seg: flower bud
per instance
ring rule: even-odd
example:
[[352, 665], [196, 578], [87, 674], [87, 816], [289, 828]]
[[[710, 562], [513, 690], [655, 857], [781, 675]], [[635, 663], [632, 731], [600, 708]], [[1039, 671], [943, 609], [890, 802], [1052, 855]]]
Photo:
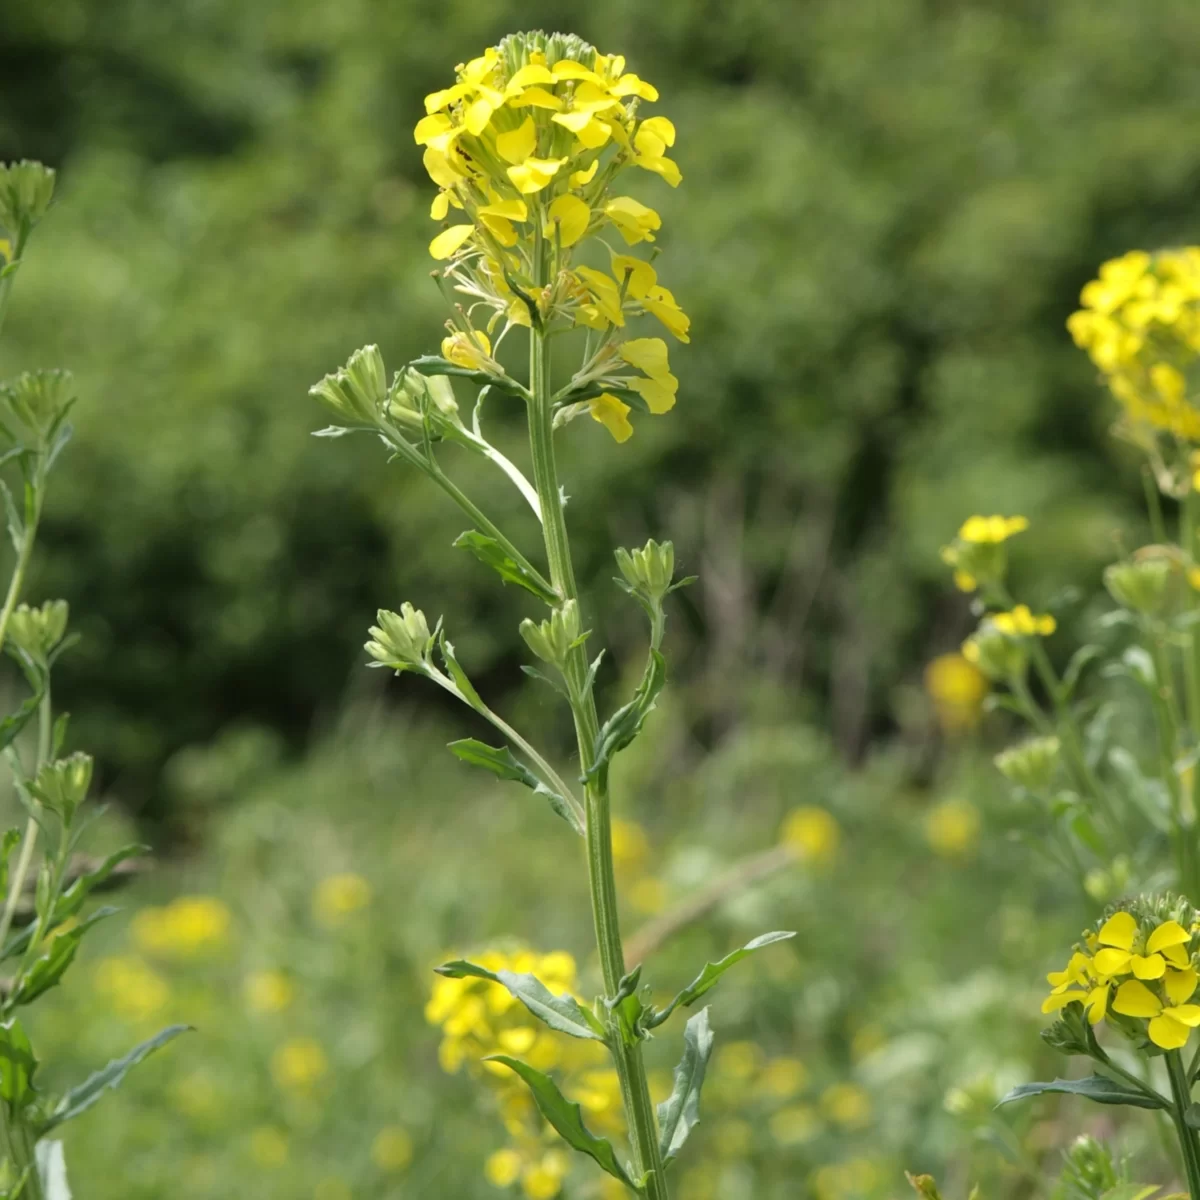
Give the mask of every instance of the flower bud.
[[564, 667], [569, 652], [581, 639], [580, 625], [577, 601], [570, 599], [554, 610], [549, 618], [537, 624], [528, 618], [520, 623], [520, 632], [527, 645], [537, 657], [560, 668]]
[[993, 761], [1002, 774], [1012, 783], [1036, 794], [1044, 793], [1050, 786], [1059, 760], [1060, 742], [1056, 736], [1030, 738], [996, 755]]
[[21, 162], [0, 166], [0, 225], [16, 235], [26, 225], [31, 227], [39, 222], [47, 210], [53, 195], [56, 172], [38, 162], [23, 160]]
[[674, 571], [674, 547], [670, 540], [660, 544], [650, 539], [643, 548], [630, 551], [620, 547], [614, 552], [617, 564], [631, 592], [657, 606], [670, 590]]
[[9, 431], [14, 437], [27, 439], [32, 445], [43, 447], [74, 401], [73, 377], [68, 370], [54, 369], [26, 372], [0, 387], [0, 407], [3, 411], [2, 416], [10, 418], [18, 427]]
[[1147, 615], [1153, 615], [1161, 609], [1171, 573], [1171, 564], [1166, 558], [1143, 558], [1124, 561], [1110, 565], [1104, 572], [1104, 584], [1117, 603], [1130, 610]]
[[69, 613], [69, 606], [65, 600], [46, 601], [39, 609], [21, 603], [11, 614], [7, 635], [9, 641], [36, 661], [43, 663], [65, 635]]
[[346, 366], [327, 376], [310, 389], [310, 394], [327, 405], [339, 417], [360, 424], [375, 425], [381, 409], [388, 397], [385, 367], [378, 346], [370, 345], [355, 352], [348, 361]]
[[424, 613], [405, 601], [399, 614], [388, 610], [379, 610], [377, 616], [378, 624], [369, 629], [371, 640], [365, 644], [365, 650], [379, 664], [398, 671], [413, 670], [424, 673], [429, 669], [429, 658], [435, 638], [430, 632]]
[[423, 429], [426, 416], [430, 417], [435, 436], [440, 436], [438, 425], [445, 422], [461, 426], [456, 398], [450, 378], [443, 376], [425, 376], [411, 367], [397, 373], [388, 394], [387, 415], [400, 424], [415, 432]]
[[30, 787], [31, 792], [45, 807], [58, 814], [65, 825], [70, 825], [78, 806], [84, 799], [90, 786], [93, 770], [93, 758], [85, 753], [77, 752], [64, 759], [59, 759], [43, 765]]
[[964, 642], [962, 648], [963, 657], [975, 665], [992, 680], [998, 681], [1024, 675], [1028, 660], [1028, 650], [1020, 638], [1008, 636], [995, 627], [991, 622], [985, 621], [978, 631]]

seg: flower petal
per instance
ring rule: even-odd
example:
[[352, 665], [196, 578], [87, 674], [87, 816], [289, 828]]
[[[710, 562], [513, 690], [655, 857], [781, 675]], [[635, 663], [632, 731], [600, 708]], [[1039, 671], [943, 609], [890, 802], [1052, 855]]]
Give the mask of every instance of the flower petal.
[[1169, 1050], [1179, 1049], [1187, 1043], [1191, 1031], [1187, 1026], [1172, 1018], [1164, 1015], [1153, 1018], [1149, 1023], [1148, 1030], [1150, 1039], [1153, 1043], [1161, 1048]]
[[1162, 950], [1167, 947], [1186, 943], [1190, 941], [1191, 936], [1177, 921], [1169, 920], [1158, 926], [1150, 936], [1147, 942], [1147, 951], [1151, 953]]
[[452, 226], [440, 233], [431, 241], [429, 249], [432, 257], [439, 260], [443, 260], [452, 257], [474, 232], [474, 226], [470, 224], [460, 224]]
[[576, 196], [569, 194], [563, 194], [556, 198], [548, 208], [548, 237], [553, 237], [554, 225], [558, 225], [558, 236], [563, 247], [572, 246], [585, 235], [591, 219], [591, 210], [585, 202]]
[[1200, 979], [1194, 969], [1189, 968], [1185, 970], [1168, 970], [1164, 980], [1164, 988], [1168, 998], [1173, 1005], [1183, 1004], [1191, 998]]
[[1163, 1006], [1157, 997], [1142, 982], [1135, 980], [1128, 980], [1120, 985], [1112, 1004], [1113, 1011], [1123, 1015], [1146, 1018], [1158, 1016], [1162, 1011]]
[[608, 393], [604, 393], [590, 401], [589, 409], [592, 417], [607, 428], [618, 443], [626, 442], [634, 431], [628, 419], [629, 407], [618, 398]]
[[1138, 978], [1144, 980], [1161, 978], [1165, 973], [1167, 968], [1165, 959], [1159, 954], [1152, 954], [1148, 956], [1133, 955], [1130, 961], [1133, 974]]
[[1099, 931], [1099, 941], [1101, 945], [1114, 947], [1125, 950], [1132, 950], [1134, 940], [1137, 930], [1137, 922], [1129, 912], [1119, 911], [1107, 920]]

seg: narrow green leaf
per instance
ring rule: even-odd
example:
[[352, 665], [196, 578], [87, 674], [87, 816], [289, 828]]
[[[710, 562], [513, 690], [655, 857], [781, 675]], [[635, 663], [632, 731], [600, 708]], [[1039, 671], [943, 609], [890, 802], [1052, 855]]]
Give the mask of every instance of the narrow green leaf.
[[1094, 1075], [1076, 1080], [1056, 1079], [1050, 1082], [1035, 1082], [1015, 1087], [999, 1101], [997, 1107], [1019, 1100], [1048, 1093], [1057, 1093], [1081, 1096], [1098, 1103], [1110, 1105], [1122, 1105], [1150, 1109], [1164, 1109], [1170, 1107], [1163, 1099], [1146, 1093], [1122, 1082], [1099, 1075]]
[[6, 1006], [9, 1010], [28, 1004], [59, 983], [63, 975], [73, 960], [84, 935], [92, 926], [116, 912], [114, 908], [102, 908], [77, 925], [53, 938], [44, 951], [19, 978], [16, 989], [7, 1001]]
[[582, 836], [585, 830], [567, 800], [551, 788], [513, 755], [509, 747], [492, 747], [477, 739], [469, 738], [449, 743], [448, 747], [455, 756], [468, 764], [481, 767], [502, 780], [519, 782], [547, 800], [555, 812], [569, 823], [576, 833]]
[[495, 539], [475, 530], [469, 530], [459, 535], [453, 543], [454, 547], [468, 550], [480, 561], [495, 571], [504, 581], [521, 587], [551, 606], [559, 603], [559, 597], [551, 590], [546, 587], [543, 580], [530, 572], [510, 556]]
[[25, 700], [17, 710], [0, 720], [0, 750], [7, 748], [16, 738], [38, 711], [44, 693], [40, 689]]
[[688, 987], [679, 992], [665, 1009], [657, 1011], [643, 1022], [647, 1028], [654, 1028], [661, 1024], [679, 1007], [689, 1007], [712, 988], [726, 971], [751, 954], [769, 945], [795, 937], [794, 931], [775, 931], [760, 936], [715, 963], [708, 963]]
[[129, 1072], [153, 1053], [184, 1033], [191, 1031], [191, 1026], [172, 1025], [135, 1047], [121, 1058], [112, 1061], [65, 1094], [38, 1129], [38, 1137], [42, 1137], [51, 1130], [81, 1114], [98, 1101], [106, 1090], [114, 1090], [120, 1086]]
[[603, 786], [613, 756], [633, 742], [655, 706], [666, 680], [665, 658], [657, 651], [652, 649], [641, 681], [632, 700], [615, 712], [604, 724], [597, 735], [594, 750], [593, 765], [585, 775], [586, 781], [600, 780]]
[[0, 895], [7, 897], [10, 860], [13, 851], [21, 841], [22, 834], [18, 828], [13, 828], [6, 831], [0, 841]]
[[518, 1074], [528, 1086], [543, 1116], [569, 1145], [592, 1158], [608, 1173], [631, 1187], [633, 1183], [617, 1159], [612, 1146], [607, 1140], [593, 1136], [584, 1125], [579, 1104], [567, 1100], [550, 1078], [518, 1060], [506, 1055], [493, 1055], [484, 1060], [500, 1062]]
[[1070, 660], [1064, 673], [1062, 684], [1062, 690], [1064, 699], [1070, 699], [1079, 683], [1083, 672], [1088, 664], [1103, 654], [1103, 647], [1096, 644], [1086, 644], [1075, 651]]
[[660, 1153], [665, 1163], [669, 1163], [679, 1154], [691, 1131], [699, 1120], [699, 1100], [708, 1061], [712, 1051], [713, 1037], [708, 1018], [709, 1009], [705, 1007], [689, 1019], [685, 1026], [683, 1056], [675, 1071], [673, 1091], [669, 1098], [658, 1106], [657, 1111], [660, 1134]]
[[60, 924], [79, 912], [88, 896], [94, 891], [103, 889], [119, 866], [123, 863], [148, 853], [150, 847], [136, 843], [125, 845], [109, 855], [93, 870], [79, 876], [59, 898], [54, 912], [53, 925]]
[[445, 665], [458, 689], [469, 704], [478, 711], [483, 711], [486, 706], [456, 658], [453, 645], [442, 632], [438, 638], [438, 645]]
[[12, 1110], [22, 1108], [33, 1092], [33, 1078], [38, 1064], [29, 1039], [18, 1019], [12, 1018], [0, 1024], [0, 1096]]
[[457, 960], [435, 968], [437, 974], [452, 978], [477, 977], [502, 985], [534, 1015], [555, 1030], [583, 1040], [603, 1040], [603, 1027], [570, 995], [555, 995], [532, 974], [511, 972], [506, 970], [495, 972], [465, 960]]

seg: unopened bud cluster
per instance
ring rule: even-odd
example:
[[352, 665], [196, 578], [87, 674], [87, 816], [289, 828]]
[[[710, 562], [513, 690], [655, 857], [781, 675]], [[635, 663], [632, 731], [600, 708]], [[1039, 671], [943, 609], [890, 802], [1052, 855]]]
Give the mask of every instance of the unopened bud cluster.
[[1172, 571], [1172, 562], [1164, 557], [1147, 557], [1122, 561], [1111, 565], [1104, 571], [1104, 582], [1107, 589], [1117, 603], [1130, 610], [1146, 616], [1156, 615], [1163, 607]]
[[1059, 761], [1061, 746], [1059, 737], [1054, 736], [1029, 738], [1003, 751], [994, 758], [995, 765], [1010, 782], [1035, 794], [1042, 794], [1048, 790], [1053, 780]]
[[73, 377], [68, 370], [55, 369], [26, 372], [0, 386], [0, 425], [4, 426], [10, 438], [32, 449], [46, 449], [75, 400]]
[[561, 669], [565, 667], [569, 653], [587, 635], [581, 634], [578, 605], [573, 598], [554, 609], [550, 617], [538, 623], [526, 618], [519, 626], [521, 635], [533, 653], [540, 659]]
[[93, 758], [85, 753], [77, 752], [64, 759], [55, 760], [44, 765], [30, 786], [31, 792], [41, 804], [59, 816], [66, 827], [70, 825], [79, 806], [86, 797], [93, 775]]
[[424, 613], [405, 601], [399, 613], [380, 609], [377, 614], [378, 624], [369, 629], [370, 640], [363, 647], [376, 664], [388, 667], [398, 672], [409, 670], [425, 673], [430, 669], [430, 657], [435, 641], [435, 635], [430, 632]]
[[43, 664], [65, 636], [70, 609], [66, 601], [54, 600], [37, 607], [22, 603], [11, 614], [7, 632], [7, 641], [24, 652], [36, 662]]
[[12, 164], [0, 164], [0, 232], [6, 231], [18, 238], [39, 222], [47, 211], [53, 196], [56, 172], [38, 162], [23, 160]]

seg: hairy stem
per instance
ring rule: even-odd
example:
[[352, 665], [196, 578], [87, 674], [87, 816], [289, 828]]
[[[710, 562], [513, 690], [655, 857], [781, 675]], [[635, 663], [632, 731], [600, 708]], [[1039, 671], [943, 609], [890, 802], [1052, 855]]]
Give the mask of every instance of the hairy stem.
[[1165, 1055], [1173, 1099], [1172, 1114], [1183, 1157], [1189, 1192], [1193, 1200], [1200, 1200], [1200, 1143], [1197, 1139], [1196, 1131], [1189, 1126], [1184, 1116], [1191, 1103], [1191, 1090], [1181, 1056], [1177, 1050], [1172, 1050]]

